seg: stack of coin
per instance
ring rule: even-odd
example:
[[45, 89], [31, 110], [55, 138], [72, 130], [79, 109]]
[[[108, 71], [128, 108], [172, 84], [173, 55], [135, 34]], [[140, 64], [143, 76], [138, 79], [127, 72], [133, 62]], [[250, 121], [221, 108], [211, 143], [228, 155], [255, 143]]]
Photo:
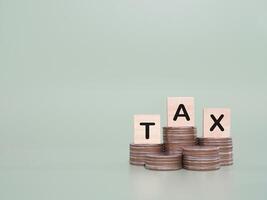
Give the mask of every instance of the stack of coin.
[[182, 168], [182, 155], [181, 153], [175, 154], [162, 153], [160, 154], [148, 154], [146, 155], [145, 166], [146, 169], [155, 170], [177, 170]]
[[228, 138], [230, 137], [226, 138], [198, 138], [198, 141], [199, 145], [204, 146], [216, 146], [220, 148], [219, 152], [221, 160], [221, 166], [233, 165], [233, 151], [232, 138]]
[[183, 147], [183, 166], [185, 169], [192, 170], [204, 171], [211, 170], [216, 170], [220, 168], [220, 162], [219, 147], [207, 146], [190, 146], [186, 147]]
[[145, 163], [145, 159], [147, 154], [158, 154], [162, 152], [163, 150], [163, 144], [130, 144], [130, 164], [135, 165], [144, 165]]
[[165, 151], [170, 153], [181, 152], [181, 148], [184, 146], [191, 146], [197, 144], [196, 135], [197, 130], [196, 129], [195, 127], [163, 127], [163, 139], [164, 143]]

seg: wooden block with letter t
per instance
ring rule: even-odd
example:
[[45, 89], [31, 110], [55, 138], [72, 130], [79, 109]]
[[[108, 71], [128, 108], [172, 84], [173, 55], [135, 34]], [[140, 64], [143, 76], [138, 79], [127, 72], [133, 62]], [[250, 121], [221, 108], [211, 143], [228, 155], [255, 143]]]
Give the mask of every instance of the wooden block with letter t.
[[160, 128], [160, 115], [134, 115], [134, 144], [157, 144], [161, 143]]
[[221, 138], [230, 137], [231, 115], [230, 117], [231, 113], [230, 109], [226, 108], [204, 108], [203, 113], [203, 137]]
[[192, 97], [168, 97], [167, 101], [168, 123], [168, 127], [186, 127], [190, 126], [194, 127], [195, 125], [195, 113], [194, 108], [195, 110], [194, 103], [194, 98]]

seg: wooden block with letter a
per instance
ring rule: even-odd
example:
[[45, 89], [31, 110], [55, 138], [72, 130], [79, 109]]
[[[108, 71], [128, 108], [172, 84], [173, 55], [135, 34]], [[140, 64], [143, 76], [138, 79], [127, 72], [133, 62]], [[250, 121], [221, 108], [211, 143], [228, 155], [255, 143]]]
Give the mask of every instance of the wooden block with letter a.
[[203, 113], [203, 137], [221, 138], [230, 137], [231, 115], [230, 117], [231, 113], [230, 109], [226, 108], [204, 108]]
[[161, 143], [160, 128], [160, 115], [134, 115], [134, 144], [157, 144]]
[[195, 125], [194, 97], [168, 97], [167, 101], [168, 123], [168, 127], [177, 127], [190, 126], [194, 127]]

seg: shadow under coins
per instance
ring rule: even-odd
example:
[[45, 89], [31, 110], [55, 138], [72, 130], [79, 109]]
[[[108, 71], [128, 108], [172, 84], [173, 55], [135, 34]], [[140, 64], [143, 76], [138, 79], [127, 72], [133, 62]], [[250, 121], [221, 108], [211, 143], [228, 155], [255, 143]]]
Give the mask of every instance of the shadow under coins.
[[137, 166], [129, 165], [129, 176], [131, 195], [134, 199], [154, 199], [174, 197], [180, 198], [193, 199], [197, 198], [200, 199], [209, 199], [213, 198], [220, 199], [231, 199], [233, 193], [234, 175], [233, 170], [233, 166], [222, 167], [221, 169], [213, 171], [192, 171], [183, 169], [174, 171], [160, 171], [148, 170], [141, 166]]

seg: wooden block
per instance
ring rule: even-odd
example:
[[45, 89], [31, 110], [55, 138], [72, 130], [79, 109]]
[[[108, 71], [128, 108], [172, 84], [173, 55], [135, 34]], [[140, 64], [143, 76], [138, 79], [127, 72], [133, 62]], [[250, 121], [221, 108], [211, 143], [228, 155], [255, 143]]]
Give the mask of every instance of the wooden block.
[[134, 115], [134, 144], [157, 144], [161, 143], [160, 128], [160, 115]]
[[195, 126], [195, 119], [194, 102], [194, 98], [192, 97], [168, 97], [167, 102], [168, 122], [168, 127], [172, 127], [191, 126]]
[[226, 108], [204, 108], [203, 113], [203, 137], [222, 138], [226, 137], [230, 137], [231, 115], [230, 117], [231, 113], [230, 109]]

